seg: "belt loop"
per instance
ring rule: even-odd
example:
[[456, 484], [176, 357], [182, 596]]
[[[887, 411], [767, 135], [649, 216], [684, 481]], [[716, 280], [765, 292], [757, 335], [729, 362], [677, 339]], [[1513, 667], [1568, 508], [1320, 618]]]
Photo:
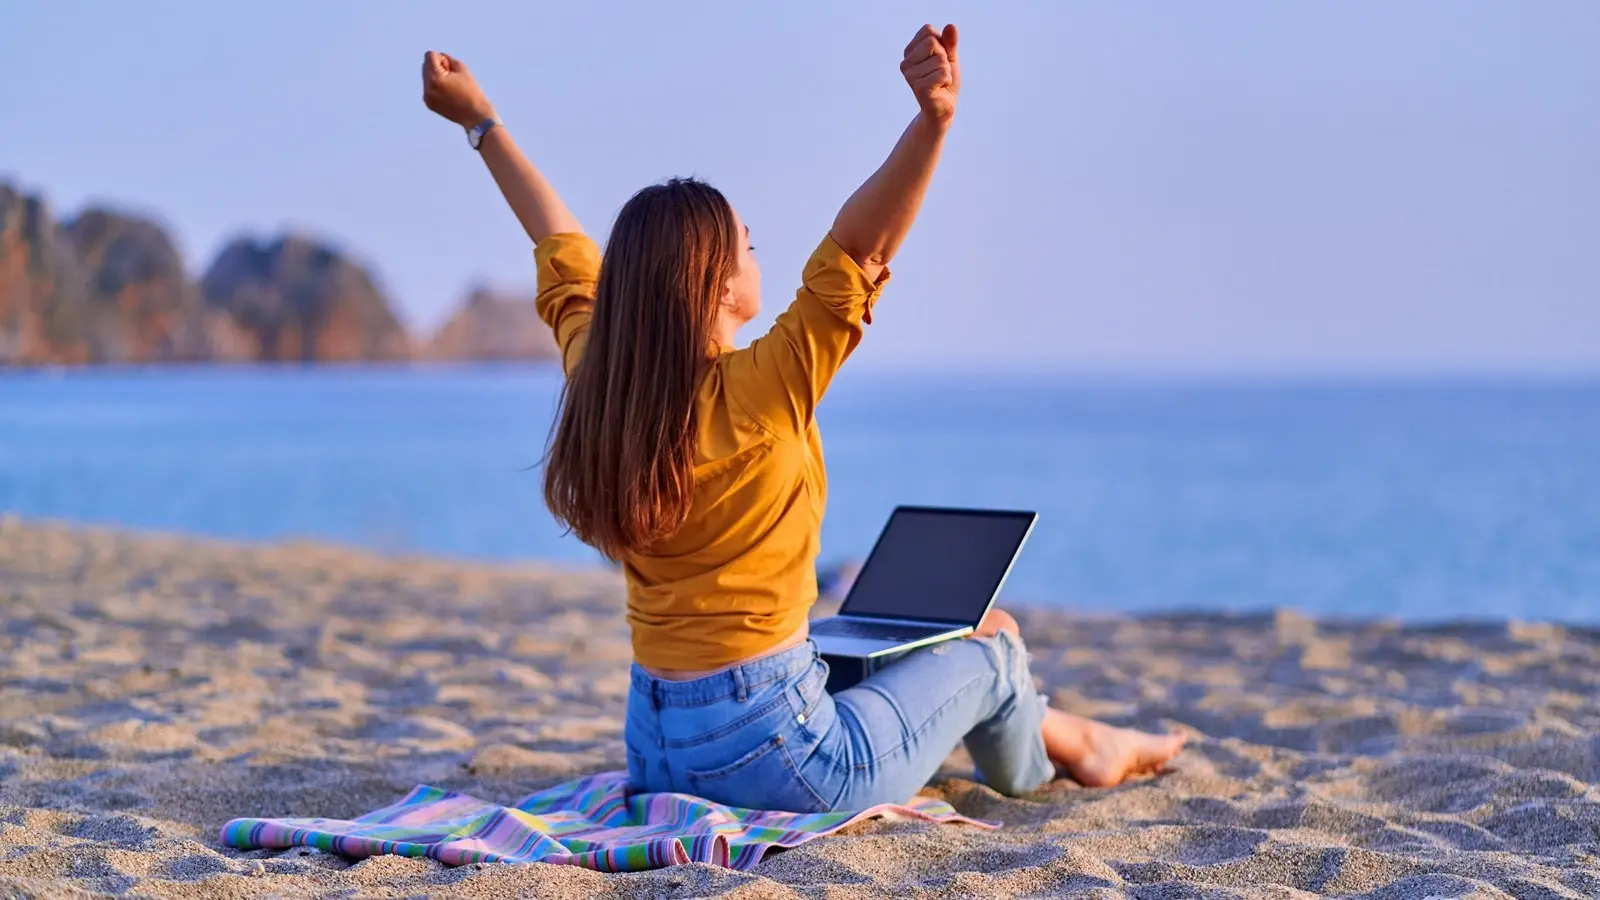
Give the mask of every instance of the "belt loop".
[[650, 676], [650, 691], [651, 707], [653, 711], [659, 712], [662, 708], [661, 695], [661, 687], [660, 680], [653, 676]]
[[746, 701], [748, 696], [747, 685], [743, 666], [735, 666], [730, 672], [734, 685], [734, 692], [736, 701], [742, 703]]

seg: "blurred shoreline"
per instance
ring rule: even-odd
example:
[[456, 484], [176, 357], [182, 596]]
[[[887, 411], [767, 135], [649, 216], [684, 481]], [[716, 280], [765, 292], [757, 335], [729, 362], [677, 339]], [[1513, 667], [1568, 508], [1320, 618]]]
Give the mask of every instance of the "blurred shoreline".
[[94, 204], [58, 222], [42, 195], [26, 193], [0, 178], [0, 371], [7, 367], [218, 364], [249, 362], [363, 362], [451, 360], [554, 360], [558, 355], [553, 337], [536, 312], [531, 291], [505, 292], [474, 284], [438, 328], [419, 334], [400, 317], [374, 268], [329, 239], [291, 231], [268, 237], [242, 233], [225, 245], [198, 278], [192, 277], [178, 246], [160, 219]]

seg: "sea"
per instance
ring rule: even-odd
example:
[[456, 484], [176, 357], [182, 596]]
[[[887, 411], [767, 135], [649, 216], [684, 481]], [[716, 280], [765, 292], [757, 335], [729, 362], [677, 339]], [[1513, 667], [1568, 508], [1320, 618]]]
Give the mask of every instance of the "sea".
[[[1004, 591], [1006, 601], [1100, 612], [1299, 610], [1316, 615], [1421, 621], [1508, 618], [1600, 624], [1600, 380], [1153, 378], [846, 370], [818, 413], [831, 481], [821, 563], [832, 565], [862, 558], [895, 504], [908, 503], [1036, 510], [1040, 521]], [[541, 505], [539, 466], [560, 388], [559, 371], [539, 364], [458, 367], [161, 368], [9, 373], [0, 377], [0, 512], [45, 519], [261, 541], [316, 539], [405, 554], [598, 566], [599, 556], [561, 530]]]

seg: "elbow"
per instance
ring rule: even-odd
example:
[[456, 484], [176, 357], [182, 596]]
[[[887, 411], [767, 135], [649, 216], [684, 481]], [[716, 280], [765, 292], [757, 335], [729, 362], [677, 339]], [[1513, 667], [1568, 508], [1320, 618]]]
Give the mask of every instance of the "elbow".
[[852, 240], [835, 229], [832, 237], [842, 251], [863, 268], [885, 268], [891, 255], [891, 250], [880, 243]]
[[[856, 263], [867, 280], [874, 283], [879, 281], [883, 273], [887, 268], [892, 253], [886, 249], [874, 249], [864, 253], [846, 252]], [[870, 321], [870, 310], [865, 321]]]

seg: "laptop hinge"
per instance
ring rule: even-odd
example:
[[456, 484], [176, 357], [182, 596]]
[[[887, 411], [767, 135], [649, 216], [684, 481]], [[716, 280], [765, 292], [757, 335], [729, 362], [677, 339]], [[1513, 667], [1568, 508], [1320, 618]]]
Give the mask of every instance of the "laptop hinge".
[[867, 616], [843, 614], [839, 618], [861, 621], [886, 623], [930, 630], [939, 630], [952, 631], [975, 628], [975, 625], [966, 625], [949, 622], [937, 622], [925, 620], [906, 619], [877, 615]]

